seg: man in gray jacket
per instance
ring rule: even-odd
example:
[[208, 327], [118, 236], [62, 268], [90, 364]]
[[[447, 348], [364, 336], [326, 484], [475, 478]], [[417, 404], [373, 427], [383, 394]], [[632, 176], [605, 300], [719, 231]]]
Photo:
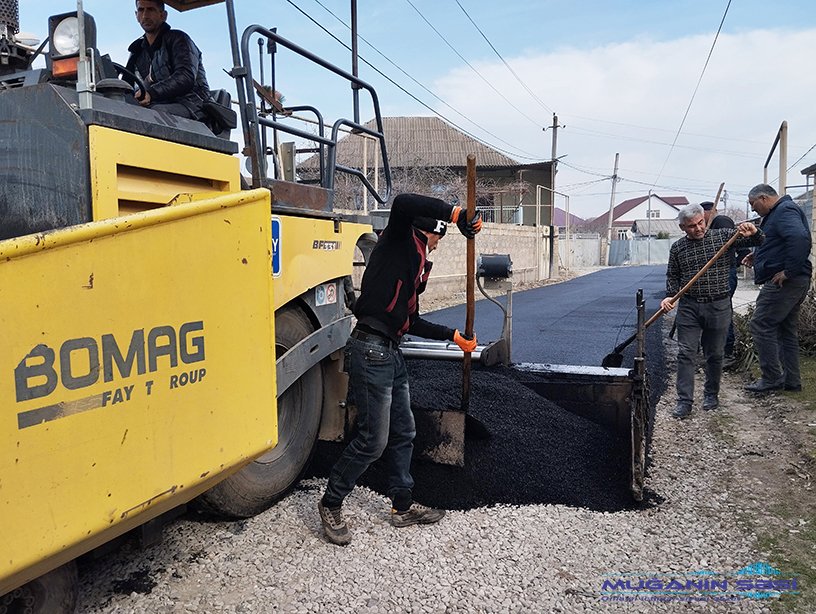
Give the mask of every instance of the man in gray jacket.
[[802, 391], [799, 360], [798, 320], [800, 309], [808, 293], [812, 271], [812, 265], [809, 258], [811, 249], [811, 237], [804, 211], [788, 196], [779, 197], [774, 188], [766, 184], [759, 184], [749, 191], [748, 202], [752, 209], [763, 218], [760, 227], [765, 235], [765, 240], [755, 251], [743, 260], [743, 264], [754, 267], [755, 284], [761, 285], [750, 327], [758, 357], [761, 375], [759, 379], [745, 386], [747, 391], [759, 393], [783, 388], [790, 391]]

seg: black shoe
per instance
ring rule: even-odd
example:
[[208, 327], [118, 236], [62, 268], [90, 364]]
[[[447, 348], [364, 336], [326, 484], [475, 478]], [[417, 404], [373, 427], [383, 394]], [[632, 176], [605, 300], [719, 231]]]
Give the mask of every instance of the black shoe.
[[409, 509], [403, 512], [399, 512], [392, 508], [391, 513], [391, 524], [396, 527], [405, 527], [417, 524], [430, 524], [435, 523], [442, 519], [445, 514], [445, 510], [430, 508], [414, 502]]
[[796, 392], [801, 392], [802, 388], [801, 384], [799, 385], [792, 385], [786, 384], [784, 385], [784, 389], [785, 391]]
[[744, 390], [755, 393], [762, 393], [782, 389], [783, 387], [782, 383], [771, 384], [761, 378], [753, 382], [744, 386]]
[[705, 411], [709, 411], [717, 409], [719, 405], [718, 395], [714, 394], [704, 394], [704, 399], [702, 405], [702, 409]]
[[731, 371], [736, 369], [738, 365], [738, 362], [735, 356], [726, 356], [723, 362], [723, 367], [722, 367], [724, 371]]
[[318, 501], [318, 508], [324, 532], [328, 540], [337, 545], [341, 545], [345, 546], [351, 542], [351, 535], [342, 514], [342, 507], [330, 508], [323, 505], [322, 501]]
[[671, 415], [677, 419], [683, 419], [689, 416], [691, 412], [691, 405], [687, 403], [678, 402], [676, 406]]

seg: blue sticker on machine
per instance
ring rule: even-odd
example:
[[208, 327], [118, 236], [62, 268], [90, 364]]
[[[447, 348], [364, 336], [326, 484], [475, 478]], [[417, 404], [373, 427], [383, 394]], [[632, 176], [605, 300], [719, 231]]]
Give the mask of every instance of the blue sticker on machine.
[[281, 275], [281, 223], [280, 218], [272, 216], [271, 221], [271, 231], [272, 236], [271, 240], [272, 246], [272, 271], [273, 277], [277, 277]]

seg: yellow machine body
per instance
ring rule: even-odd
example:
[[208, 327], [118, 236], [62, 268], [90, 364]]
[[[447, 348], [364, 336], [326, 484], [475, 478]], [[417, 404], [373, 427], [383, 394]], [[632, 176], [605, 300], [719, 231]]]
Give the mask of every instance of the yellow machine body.
[[4, 383], [0, 388], [0, 518], [0, 594], [205, 491], [213, 482], [276, 444], [274, 327], [270, 259], [269, 191], [257, 190], [0, 242], [0, 371]]

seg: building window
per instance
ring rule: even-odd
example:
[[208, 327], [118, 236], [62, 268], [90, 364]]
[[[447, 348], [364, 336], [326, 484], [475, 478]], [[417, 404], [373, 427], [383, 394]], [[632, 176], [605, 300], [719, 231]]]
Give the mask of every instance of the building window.
[[648, 213], [648, 217], [652, 218], [652, 219], [661, 217], [660, 216], [660, 210], [651, 209], [646, 213]]
[[618, 229], [617, 232], [617, 239], [620, 240], [628, 240], [628, 231], [625, 229]]

